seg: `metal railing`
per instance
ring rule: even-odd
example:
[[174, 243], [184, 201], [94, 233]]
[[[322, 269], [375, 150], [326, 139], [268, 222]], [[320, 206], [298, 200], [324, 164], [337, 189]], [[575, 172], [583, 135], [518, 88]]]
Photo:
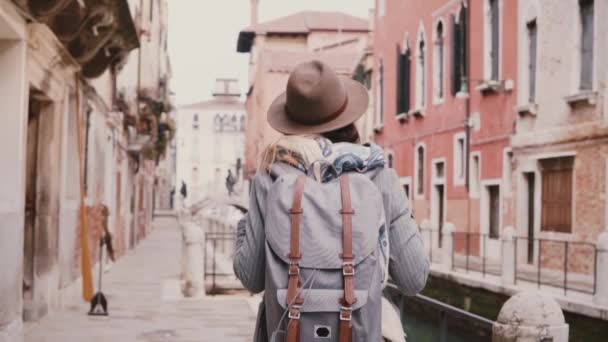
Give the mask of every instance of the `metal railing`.
[[[564, 296], [573, 291], [589, 294], [595, 294], [597, 290], [597, 271], [598, 248], [595, 243], [578, 241], [570, 241], [545, 238], [531, 238], [526, 237], [500, 238], [493, 237], [486, 233], [470, 232], [452, 232], [452, 239], [442, 239], [443, 247], [451, 249], [451, 262], [442, 259], [432, 260], [443, 250], [440, 246], [439, 231], [431, 229], [420, 229], [429, 259], [436, 263], [449, 263], [452, 271], [476, 272], [481, 274], [485, 279], [486, 275], [502, 276], [506, 269], [511, 269], [514, 275], [513, 284], [523, 281], [536, 284], [538, 288], [542, 286], [548, 286], [563, 290]], [[503, 260], [505, 248], [512, 248], [512, 260]], [[452, 246], [444, 246], [451, 242]]]
[[[569, 241], [541, 238], [514, 237], [515, 251], [515, 283], [520, 280], [536, 283], [539, 290], [542, 285], [561, 288], [566, 296], [570, 290], [590, 294], [596, 294], [598, 248], [595, 244], [587, 242]], [[583, 255], [583, 260], [578, 260], [578, 271], [571, 271], [571, 254]], [[521, 256], [521, 242], [525, 243], [526, 249]], [[562, 258], [558, 259], [559, 254]]]
[[[225, 257], [224, 250], [225, 243], [234, 244], [235, 238], [235, 234], [230, 232], [211, 232], [206, 234], [205, 233], [204, 246], [205, 251], [204, 254], [204, 278], [206, 282], [208, 278], [211, 278], [211, 286], [208, 293], [214, 295], [224, 290], [237, 289], [233, 287], [228, 288], [223, 283], [220, 287], [218, 283], [218, 278], [224, 279], [230, 277], [234, 277], [234, 273], [220, 270], [218, 263], [219, 257]], [[208, 253], [208, 248], [212, 248], [211, 253]], [[209, 258], [208, 254], [212, 254]]]
[[[483, 278], [488, 274], [500, 276], [502, 272], [500, 262], [500, 256], [496, 257], [488, 257], [488, 243], [493, 242], [502, 246], [502, 240], [493, 238], [489, 234], [468, 232], [452, 232], [454, 246], [452, 252], [452, 270], [459, 268], [464, 269], [465, 272], [474, 271], [482, 273]], [[464, 260], [459, 260], [458, 256], [463, 254], [458, 252], [464, 248]], [[472, 253], [473, 250], [477, 253]]]
[[[439, 341], [441, 342], [454, 341], [482, 342], [491, 340], [494, 321], [426, 296], [420, 294], [412, 297], [408, 297], [402, 294], [394, 284], [389, 283], [385, 291], [385, 296], [395, 304], [398, 308], [403, 322], [405, 322], [408, 339], [412, 340]], [[414, 317], [419, 318], [422, 322], [411, 322], [412, 329], [407, 329], [408, 321]], [[412, 331], [414, 328], [419, 331]], [[425, 336], [415, 336], [423, 334]]]

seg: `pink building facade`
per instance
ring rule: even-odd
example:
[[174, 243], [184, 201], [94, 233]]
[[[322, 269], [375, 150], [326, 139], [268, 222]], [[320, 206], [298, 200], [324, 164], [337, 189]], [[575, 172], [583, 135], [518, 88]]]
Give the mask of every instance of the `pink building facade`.
[[415, 1], [378, 0], [376, 4], [376, 25], [374, 35], [374, 53], [375, 57], [373, 83], [376, 142], [385, 149], [389, 163], [396, 169], [411, 202], [417, 222], [424, 222], [425, 236], [436, 250], [442, 248], [442, 234], [446, 221], [456, 226], [455, 244], [457, 251], [469, 247], [474, 254], [482, 253], [499, 258], [501, 231], [514, 223], [511, 156], [509, 145], [515, 119], [517, 63], [517, 1], [491, 0], [451, 0]]

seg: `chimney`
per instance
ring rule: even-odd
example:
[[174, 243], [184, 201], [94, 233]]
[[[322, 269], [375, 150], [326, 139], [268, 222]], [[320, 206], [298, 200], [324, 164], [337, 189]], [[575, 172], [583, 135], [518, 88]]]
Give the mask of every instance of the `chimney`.
[[259, 0], [250, 0], [251, 6], [251, 24], [252, 26], [258, 24], [258, 14]]

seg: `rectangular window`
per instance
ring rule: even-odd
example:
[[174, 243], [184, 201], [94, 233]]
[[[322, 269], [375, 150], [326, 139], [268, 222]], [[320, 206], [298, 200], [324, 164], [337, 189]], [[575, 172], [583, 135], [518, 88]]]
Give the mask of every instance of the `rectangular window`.
[[417, 149], [417, 163], [416, 180], [417, 194], [421, 195], [422, 194], [424, 193], [424, 167], [425, 159], [424, 152], [425, 154], [424, 147], [420, 145]]
[[435, 164], [435, 174], [437, 179], [443, 179], [445, 176], [445, 163], [441, 162], [439, 162]]
[[379, 67], [379, 71], [378, 78], [377, 87], [376, 106], [377, 104], [376, 113], [376, 127], [382, 127], [384, 123], [384, 68], [381, 60]]
[[478, 194], [479, 192], [480, 176], [480, 156], [478, 155], [472, 155], [471, 159], [470, 182], [470, 192], [474, 194]]
[[580, 72], [580, 90], [591, 90], [593, 86], [594, 58], [594, 0], [579, 0], [580, 7], [581, 31]]
[[460, 153], [459, 164], [459, 177], [465, 179], [466, 160], [465, 161], [466, 155], [466, 151], [465, 140], [466, 139], [462, 138], [458, 140], [458, 146]]
[[536, 81], [537, 59], [537, 27], [536, 20], [532, 20], [527, 26], [529, 47], [528, 48], [528, 75], [529, 81], [528, 88], [528, 99], [529, 103], [535, 103], [536, 87]]
[[442, 22], [438, 22], [435, 33], [434, 63], [433, 73], [434, 77], [435, 98], [439, 100], [444, 98], [444, 73], [445, 75], [444, 66], [444, 26]]
[[410, 67], [411, 69], [410, 60], [410, 51], [408, 47], [403, 54], [399, 46], [397, 48], [398, 71], [397, 80], [398, 78], [397, 91], [398, 91], [397, 98], [397, 115], [409, 112], [410, 108]]
[[568, 233], [572, 233], [572, 205], [573, 173], [574, 157], [564, 157], [541, 160], [540, 163], [542, 171], [542, 190], [541, 213], [541, 230], [555, 232]]
[[498, 185], [491, 185], [487, 187], [489, 202], [488, 200], [489, 209], [488, 207], [489, 217], [489, 228], [488, 232], [491, 239], [498, 239], [500, 234], [499, 226], [500, 226], [500, 189]]
[[464, 6], [460, 9], [460, 13], [458, 17], [458, 23], [453, 15], [451, 18], [452, 24], [452, 95], [454, 95], [465, 90], [467, 72], [467, 52], [466, 48], [467, 42], [467, 29], [468, 25], [467, 20], [467, 12]]
[[490, 62], [491, 72], [490, 74], [491, 80], [499, 80], [500, 46], [500, 19], [499, 0], [489, 0], [490, 10], [490, 21], [491, 39]]

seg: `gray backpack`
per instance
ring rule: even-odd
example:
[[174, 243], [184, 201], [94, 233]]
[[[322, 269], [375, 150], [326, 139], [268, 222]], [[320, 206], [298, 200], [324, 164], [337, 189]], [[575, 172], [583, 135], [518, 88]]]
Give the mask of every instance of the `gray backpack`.
[[341, 176], [339, 180], [326, 183], [320, 183], [303, 175], [289, 173], [279, 176], [268, 191], [265, 227], [266, 241], [265, 305], [268, 335], [271, 342], [306, 342], [310, 341], [371, 342], [381, 342], [381, 300], [383, 283], [387, 277], [388, 245], [382, 196], [373, 182], [364, 174], [353, 173]]

